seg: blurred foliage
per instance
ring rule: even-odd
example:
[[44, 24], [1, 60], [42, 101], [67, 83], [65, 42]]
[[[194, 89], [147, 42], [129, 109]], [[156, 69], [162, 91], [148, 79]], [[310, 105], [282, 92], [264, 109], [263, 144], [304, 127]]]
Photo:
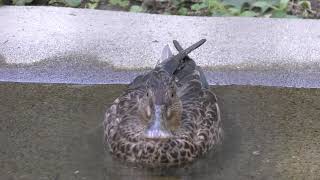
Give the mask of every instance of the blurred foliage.
[[[89, 8], [93, 9], [97, 8], [100, 2], [100, 0], [12, 0], [12, 5], [46, 5], [55, 6], [68, 7], [72, 7], [76, 8], [78, 7], [85, 8]], [[9, 5], [11, 4], [9, 3], [3, 3]], [[0, 0], [1, 1], [3, 0]]]
[[[118, 9], [127, 10], [131, 12], [142, 12], [162, 14], [191, 15], [194, 16], [235, 16], [258, 17], [287, 18], [320, 18], [320, 0], [101, 0], [102, 1], [106, 1], [110, 9]], [[59, 6], [76, 7], [89, 8], [94, 9], [99, 8], [100, 0], [41, 0], [41, 3], [46, 2], [39, 5], [48, 5]], [[13, 5], [37, 5], [38, 0], [11, 0]], [[0, 0], [0, 4], [7, 1], [3, 0]]]
[[[308, 0], [142, 0], [141, 6], [145, 8], [145, 12], [149, 12], [153, 13], [164, 14], [190, 15], [197, 16], [235, 16], [258, 17], [286, 18], [310, 18], [314, 17], [315, 13], [312, 9], [312, 3]], [[138, 5], [141, 0], [130, 0], [130, 4], [134, 4], [136, 10]], [[318, 1], [320, 10], [320, 0], [312, 0], [314, 1]], [[144, 12], [141, 8], [139, 12]]]
[[84, 3], [84, 8], [95, 9], [99, 6], [99, 4], [100, 0], [89, 0], [88, 2]]
[[269, 1], [254, 1], [252, 2], [248, 1], [242, 2], [240, 1], [231, 3], [227, 3], [227, 1], [213, 0], [205, 0], [202, 2], [198, 3], [191, 6], [191, 10], [198, 11], [204, 8], [204, 9], [208, 9], [208, 10], [211, 15], [215, 15], [232, 16], [261, 17], [261, 16], [266, 17], [285, 17], [287, 13], [287, 9], [289, 4], [289, 0], [281, 0], [277, 2]]
[[24, 5], [31, 3], [33, 1], [31, 0], [14, 0], [11, 2], [15, 5], [21, 5], [19, 6]]
[[56, 6], [60, 6], [75, 7], [79, 7], [81, 4], [81, 0], [51, 0], [47, 3], [50, 5]]
[[144, 10], [141, 6], [135, 5], [134, 5], [130, 7], [130, 12], [144, 12]]
[[121, 8], [125, 8], [129, 7], [129, 0], [109, 0], [109, 3], [112, 5], [116, 6], [120, 6]]

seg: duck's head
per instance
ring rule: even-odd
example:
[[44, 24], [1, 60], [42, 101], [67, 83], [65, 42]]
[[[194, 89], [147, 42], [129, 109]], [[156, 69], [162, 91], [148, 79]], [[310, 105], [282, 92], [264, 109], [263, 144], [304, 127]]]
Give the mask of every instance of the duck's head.
[[172, 137], [175, 131], [180, 127], [181, 121], [182, 105], [180, 99], [177, 94], [177, 88], [174, 80], [168, 80], [168, 78], [162, 76], [156, 77], [150, 79], [146, 90], [139, 103], [139, 112], [141, 116], [141, 119], [145, 125], [143, 136], [148, 139], [166, 139]]

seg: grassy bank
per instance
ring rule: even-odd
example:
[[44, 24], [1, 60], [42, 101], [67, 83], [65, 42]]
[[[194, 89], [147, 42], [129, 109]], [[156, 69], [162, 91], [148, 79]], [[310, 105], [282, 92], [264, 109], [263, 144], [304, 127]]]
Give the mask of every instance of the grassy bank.
[[8, 5], [42, 5], [57, 6], [81, 8], [86, 8], [110, 10], [118, 10], [135, 12], [139, 12], [161, 14], [183, 15], [190, 16], [235, 16], [258, 17], [285, 18], [320, 18], [320, 0], [0, 0], [0, 3]]

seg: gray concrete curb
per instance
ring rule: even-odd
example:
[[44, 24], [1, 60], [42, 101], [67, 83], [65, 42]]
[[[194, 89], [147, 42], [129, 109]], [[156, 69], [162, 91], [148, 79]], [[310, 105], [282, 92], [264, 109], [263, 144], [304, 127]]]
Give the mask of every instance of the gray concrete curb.
[[0, 81], [27, 82], [99, 84], [110, 83], [129, 83], [137, 74], [144, 73], [141, 69], [154, 67], [159, 57], [163, 46], [168, 43], [172, 47], [172, 40], [177, 39], [185, 46], [189, 45], [198, 40], [204, 38], [208, 40], [203, 46], [191, 54], [198, 64], [205, 67], [210, 84], [229, 85], [227, 84], [282, 86], [293, 87], [320, 87], [319, 75], [320, 71], [320, 22], [315, 20], [281, 19], [246, 18], [189, 17], [143, 14], [82, 9], [45, 7], [12, 7], [6, 6], [0, 8]]

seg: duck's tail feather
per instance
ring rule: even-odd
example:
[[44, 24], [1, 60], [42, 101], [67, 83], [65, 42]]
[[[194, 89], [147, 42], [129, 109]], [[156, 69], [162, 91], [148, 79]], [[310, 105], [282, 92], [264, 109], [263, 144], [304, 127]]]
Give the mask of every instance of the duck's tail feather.
[[[174, 75], [178, 78], [181, 83], [192, 80], [193, 79], [199, 79], [201, 83], [203, 88], [208, 88], [209, 86], [202, 69], [200, 66], [196, 66], [196, 63], [187, 55], [186, 55], [183, 60], [183, 61], [177, 69], [175, 70]], [[178, 41], [174, 40], [173, 43], [175, 47], [179, 52], [183, 51], [183, 49], [181, 45], [180, 45]]]
[[[173, 43], [178, 52], [183, 51], [183, 49], [179, 42], [177, 40], [173, 40]], [[189, 55], [185, 56], [184, 60], [186, 61], [187, 60], [192, 59], [188, 56]]]
[[203, 39], [185, 49], [183, 49], [176, 55], [171, 57], [170, 60], [166, 61], [165, 62], [160, 64], [162, 68], [170, 74], [174, 74], [177, 69], [184, 63], [184, 60], [188, 54], [199, 47], [204, 43], [206, 42], [206, 39]]

